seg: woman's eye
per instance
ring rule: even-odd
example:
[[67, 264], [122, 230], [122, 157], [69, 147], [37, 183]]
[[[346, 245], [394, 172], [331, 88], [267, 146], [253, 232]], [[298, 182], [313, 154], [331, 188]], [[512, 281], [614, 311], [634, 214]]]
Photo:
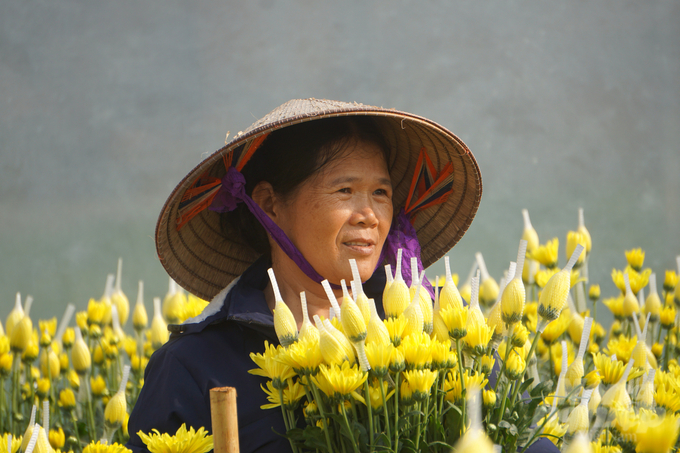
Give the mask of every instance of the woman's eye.
[[385, 189], [379, 189], [375, 191], [376, 196], [377, 195], [384, 195], [384, 196], [388, 195], [388, 191]]
[[339, 191], [339, 192], [344, 193], [349, 193], [347, 194], [351, 193], [351, 189], [347, 187], [345, 188], [341, 188]]

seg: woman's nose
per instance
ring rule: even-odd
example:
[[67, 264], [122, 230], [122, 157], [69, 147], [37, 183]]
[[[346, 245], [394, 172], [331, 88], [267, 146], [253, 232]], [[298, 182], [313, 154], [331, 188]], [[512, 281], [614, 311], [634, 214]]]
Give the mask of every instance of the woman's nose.
[[357, 225], [361, 225], [367, 227], [373, 227], [377, 226], [378, 222], [378, 218], [370, 201], [364, 197], [360, 197], [360, 201], [358, 199], [351, 219], [351, 223]]

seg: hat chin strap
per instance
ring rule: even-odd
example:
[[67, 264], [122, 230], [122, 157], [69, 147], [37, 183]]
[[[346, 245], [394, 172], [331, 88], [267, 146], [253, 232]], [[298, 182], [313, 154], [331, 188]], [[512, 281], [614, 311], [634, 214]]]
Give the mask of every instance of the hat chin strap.
[[[321, 276], [305, 258], [284, 232], [261, 208], [245, 191], [245, 177], [233, 167], [229, 167], [221, 181], [221, 186], [208, 209], [221, 213], [233, 211], [242, 201], [281, 249], [300, 269], [306, 276], [320, 284], [325, 278]], [[402, 209], [392, 224], [379, 258], [376, 270], [386, 258], [390, 264], [395, 264], [398, 249], [403, 249], [402, 262], [402, 268], [406, 269], [411, 257], [417, 257], [419, 273], [423, 267], [420, 258], [420, 247], [415, 230], [411, 224], [408, 216]], [[407, 271], [406, 282], [410, 285], [410, 275]], [[342, 289], [339, 285], [331, 284], [333, 289]], [[428, 281], [428, 290], [432, 292], [431, 286]]]

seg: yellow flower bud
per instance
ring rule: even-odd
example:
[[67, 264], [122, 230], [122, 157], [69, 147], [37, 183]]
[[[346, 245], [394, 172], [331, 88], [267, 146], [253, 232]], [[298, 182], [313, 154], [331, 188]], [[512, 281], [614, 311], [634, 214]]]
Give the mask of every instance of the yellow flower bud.
[[15, 304], [14, 308], [10, 312], [6, 319], [5, 328], [6, 326], [6, 334], [8, 338], [11, 338], [13, 330], [15, 326], [24, 316], [24, 311], [21, 305], [21, 300], [20, 293], [16, 294]]
[[22, 361], [25, 363], [33, 363], [38, 356], [39, 352], [39, 347], [37, 343], [33, 341], [29, 341], [29, 342], [24, 351], [22, 355]]
[[521, 278], [513, 278], [506, 286], [502, 294], [501, 301], [501, 319], [507, 324], [513, 324], [521, 321], [524, 308], [525, 298], [526, 298], [525, 289]]
[[506, 363], [505, 373], [507, 377], [511, 380], [519, 379], [522, 375], [525, 369], [526, 365], [524, 360], [519, 354], [515, 353], [511, 353]]
[[4, 354], [0, 355], [0, 374], [4, 377], [8, 376], [11, 371], [13, 360], [13, 354], [9, 353]]
[[491, 356], [490, 356], [485, 355], [481, 357], [481, 370], [483, 374], [489, 375], [493, 369], [495, 363], [495, 359]]
[[583, 263], [585, 259], [586, 251], [586, 240], [584, 236], [578, 232], [574, 231], [570, 231], [567, 233], [566, 252], [566, 256], [571, 256], [573, 253], [577, 245], [581, 244], [585, 248], [582, 252], [578, 257], [574, 266], [575, 268], [579, 268]]
[[51, 386], [50, 380], [47, 378], [40, 378], [37, 382], [37, 393], [41, 398], [45, 398], [49, 391]]
[[599, 373], [597, 369], [595, 369], [585, 375], [585, 388], [588, 389], [593, 389], [599, 385], [601, 381], [601, 378]]
[[160, 310], [161, 303], [159, 298], [154, 298], [154, 315], [152, 321], [150, 332], [150, 339], [153, 349], [157, 349], [167, 342], [169, 337], [166, 323], [161, 315], [161, 308]]
[[645, 312], [651, 314], [649, 321], [654, 323], [659, 321], [662, 306], [661, 301], [659, 295], [655, 292], [651, 292], [645, 300]]
[[340, 340], [328, 330], [326, 322], [330, 323], [326, 320], [322, 323], [317, 314], [314, 317], [319, 333], [319, 346], [324, 362], [330, 365], [334, 364], [339, 365], [344, 361], [348, 359], [346, 350]]
[[663, 284], [663, 289], [668, 292], [672, 292], [677, 285], [679, 280], [678, 276], [674, 270], [665, 270], [665, 276]]
[[358, 306], [348, 294], [343, 282], [342, 281], [345, 294], [342, 300], [341, 311], [341, 321], [344, 332], [348, 339], [353, 343], [364, 341], [367, 336], [367, 327], [362, 313]]
[[578, 404], [571, 412], [568, 418], [567, 423], [567, 433], [572, 434], [580, 432], [587, 432], [589, 429], [589, 416], [588, 409], [587, 405], [583, 404]]
[[31, 340], [32, 328], [32, 320], [27, 316], [23, 316], [14, 326], [9, 337], [10, 339], [10, 347], [12, 351], [21, 353], [26, 350]]
[[101, 302], [91, 298], [88, 303], [87, 312], [87, 316], [88, 324], [101, 324], [104, 317], [105, 316], [106, 306], [105, 302]]
[[87, 311], [79, 311], [81, 312], [77, 312], [75, 316], [76, 320], [76, 324], [83, 332], [83, 330], [88, 328], [88, 315]]
[[572, 363], [568, 366], [565, 376], [565, 386], [568, 392], [571, 392], [572, 389], [580, 385], [581, 385], [581, 380], [584, 375], [584, 366], [583, 359], [577, 356]]
[[593, 392], [588, 403], [588, 409], [590, 413], [595, 414], [597, 413], [597, 408], [598, 408], [601, 401], [601, 396], [599, 390], [599, 383], [593, 390]]
[[638, 249], [633, 249], [625, 251], [625, 255], [629, 265], [633, 269], [638, 272], [640, 271], [643, 265], [645, 256], [645, 252], [640, 248], [636, 248]]
[[77, 390], [80, 386], [80, 379], [77, 372], [72, 367], [67, 373], [67, 379], [69, 383], [69, 384], [72, 388]]
[[482, 393], [483, 405], [487, 410], [487, 411], [492, 409], [495, 407], [497, 396], [496, 398], [496, 394], [493, 390], [489, 389], [490, 390], [484, 390]]
[[410, 290], [399, 273], [385, 294], [383, 302], [386, 317], [391, 318], [399, 317], [409, 305], [411, 300], [410, 295]]
[[439, 305], [440, 309], [445, 309], [450, 307], [454, 307], [459, 309], [463, 309], [463, 302], [462, 297], [451, 276], [449, 261], [449, 257], [446, 255], [445, 260], [446, 273], [445, 282], [439, 294]]
[[104, 415], [105, 423], [109, 426], [116, 428], [122, 425], [127, 410], [127, 406], [124, 392], [119, 391], [110, 399], [106, 405]]
[[168, 324], [179, 324], [184, 318], [184, 311], [187, 304], [187, 299], [183, 291], [175, 286], [175, 291], [166, 295], [163, 301], [162, 308], [162, 314]]
[[118, 313], [120, 325], [123, 326], [127, 321], [129, 314], [129, 301], [127, 297], [123, 292], [121, 288], [121, 282], [122, 260], [123, 259], [119, 258], [118, 265], [115, 288], [111, 296], [111, 301], [112, 305], [115, 305]]
[[138, 300], [135, 306], [133, 313], [132, 320], [134, 329], [139, 332], [143, 330], [147, 327], [148, 323], [148, 317], [147, 312], [143, 303]]
[[97, 375], [96, 377], [91, 377], [90, 380], [91, 391], [94, 396], [99, 397], [105, 396], [107, 394], [107, 390], [105, 381], [101, 375]]
[[[51, 446], [46, 432], [44, 428], [40, 427], [39, 433], [37, 439], [33, 452], [36, 453], [55, 453]], [[35, 425], [38, 426], [40, 425]]]
[[487, 307], [492, 305], [496, 300], [500, 291], [498, 284], [494, 278], [489, 276], [489, 277], [483, 280], [480, 286], [479, 291], [479, 301], [481, 305]]
[[441, 308], [439, 313], [447, 329], [449, 336], [453, 339], [460, 339], [466, 336], [468, 332], [467, 330], [469, 307], [466, 306], [459, 309], [452, 306], [445, 308]]
[[48, 436], [49, 444], [55, 449], [60, 449], [64, 446], [65, 442], [65, 435], [63, 430], [61, 427], [57, 429], [50, 429]]
[[566, 302], [570, 287], [570, 270], [564, 269], [558, 272], [550, 278], [543, 289], [539, 298], [538, 315], [542, 318], [544, 322], [549, 322], [558, 318]]
[[403, 314], [406, 320], [406, 325], [403, 332], [402, 337], [406, 337], [414, 333], [418, 333], [423, 332], [424, 322], [423, 315], [419, 298], [416, 296], [408, 307], [404, 310]]
[[663, 352], [663, 343], [654, 343], [651, 348], [651, 351], [658, 361], [660, 359]]
[[592, 301], [596, 301], [599, 300], [601, 293], [600, 286], [597, 284], [592, 284], [594, 285], [590, 285], [588, 296]]
[[86, 343], [83, 339], [79, 329], [76, 329], [76, 338], [71, 352], [73, 367], [77, 373], [82, 375], [89, 371], [91, 364], [91, 355]]
[[369, 303], [371, 307], [372, 314], [367, 325], [367, 331], [366, 344], [372, 343], [385, 344], [391, 344], [389, 332], [383, 321], [379, 317], [375, 308], [375, 302], [370, 298]]
[[67, 388], [60, 391], [59, 396], [58, 405], [64, 409], [69, 410], [75, 408], [76, 403], [75, 394], [71, 389]]
[[296, 322], [294, 316], [286, 304], [281, 300], [277, 300], [274, 309], [274, 322], [275, 330], [281, 344], [285, 347], [297, 341], [298, 337], [297, 323]]
[[672, 306], [666, 306], [661, 310], [660, 315], [660, 323], [663, 328], [668, 330], [674, 327], [676, 315], [675, 307], [671, 305]]
[[61, 367], [59, 358], [52, 348], [43, 349], [40, 359], [40, 365], [41, 373], [45, 376], [49, 376], [54, 379], [58, 377], [60, 372], [60, 367]]
[[528, 210], [524, 209], [523, 208], [522, 212], [524, 220], [524, 227], [522, 237], [523, 240], [527, 241], [526, 251], [530, 253], [534, 252], [539, 246], [539, 240], [538, 235], [536, 231], [532, 225], [530, 220]]

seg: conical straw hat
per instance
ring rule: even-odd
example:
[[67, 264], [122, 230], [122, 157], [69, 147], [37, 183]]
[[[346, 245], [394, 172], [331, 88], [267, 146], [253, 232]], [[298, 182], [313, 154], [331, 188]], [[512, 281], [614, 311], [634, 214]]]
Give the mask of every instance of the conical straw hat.
[[415, 218], [414, 224], [421, 247], [421, 258], [424, 266], [428, 267], [454, 246], [467, 230], [478, 208], [482, 191], [481, 173], [472, 153], [458, 137], [443, 127], [427, 119], [405, 112], [360, 104], [318, 99], [296, 99], [281, 105], [232, 139], [228, 144], [211, 155], [187, 174], [171, 193], [160, 214], [156, 228], [156, 243], [159, 259], [170, 276], [188, 291], [208, 301], [250, 266], [260, 256], [240, 239], [223, 236], [220, 226], [220, 215], [206, 208], [178, 230], [179, 203], [185, 192], [203, 174], [221, 178], [226, 172], [222, 156], [232, 151], [242, 149], [259, 137], [273, 130], [323, 118], [367, 115], [373, 118], [390, 148], [388, 167], [394, 188], [393, 199], [395, 216], [405, 204], [420, 151], [423, 147], [438, 172], [449, 162], [453, 165], [453, 191], [445, 202], [420, 211]]

